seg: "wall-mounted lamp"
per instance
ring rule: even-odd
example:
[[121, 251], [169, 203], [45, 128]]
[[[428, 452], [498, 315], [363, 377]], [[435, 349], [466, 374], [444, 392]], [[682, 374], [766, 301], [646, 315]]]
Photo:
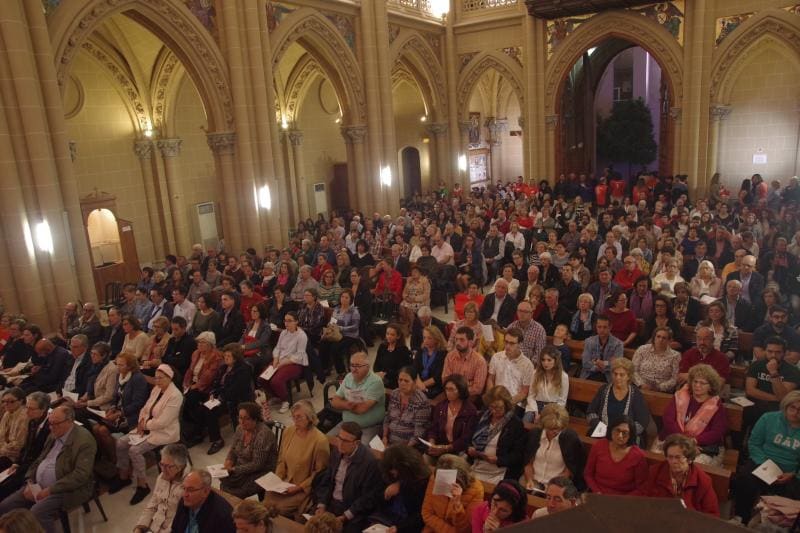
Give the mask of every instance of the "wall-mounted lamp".
[[154, 133], [152, 128], [149, 128], [144, 130], [144, 136], [147, 138], [152, 138]]
[[268, 185], [263, 185], [258, 189], [257, 194], [257, 205], [264, 209], [271, 210], [271, 194], [270, 189]]
[[458, 167], [459, 171], [464, 172], [467, 170], [467, 156], [461, 153], [458, 157]]
[[52, 254], [54, 251], [54, 245], [51, 230], [48, 221], [44, 220], [36, 224], [35, 229], [35, 238], [36, 244], [40, 251]]
[[388, 187], [392, 185], [392, 174], [390, 166], [383, 166], [380, 171], [380, 180], [381, 184]]
[[424, 115], [420, 117], [420, 122], [424, 122], [423, 123], [427, 121], [427, 117], [428, 116]]
[[284, 115], [281, 120], [281, 128], [284, 130], [288, 130], [289, 128], [289, 126], [287, 118]]

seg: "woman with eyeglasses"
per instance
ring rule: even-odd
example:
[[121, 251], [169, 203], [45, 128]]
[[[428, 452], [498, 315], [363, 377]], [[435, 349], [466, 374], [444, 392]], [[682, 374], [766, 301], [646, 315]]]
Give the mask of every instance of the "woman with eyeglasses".
[[511, 479], [506, 479], [497, 484], [490, 499], [479, 504], [473, 508], [471, 516], [472, 533], [489, 533], [525, 520], [527, 508], [527, 494], [522, 486], [517, 482]]
[[[281, 333], [277, 344], [273, 350], [273, 360], [262, 375], [260, 380], [269, 396], [282, 402], [279, 413], [285, 413], [289, 410], [288, 395], [288, 382], [303, 376], [304, 368], [309, 365], [307, 350], [308, 339], [305, 332], [298, 327], [297, 315], [293, 312], [289, 312], [285, 316], [284, 322], [285, 328]], [[271, 377], [266, 380], [262, 378], [273, 369]]]
[[635, 352], [632, 359], [634, 367], [633, 383], [643, 390], [650, 390], [662, 392], [672, 392], [676, 386], [681, 357], [681, 354], [670, 347], [670, 343], [672, 339], [672, 331], [667, 327], [658, 326], [654, 331], [651, 343], [640, 346]]
[[647, 481], [649, 470], [645, 453], [635, 443], [635, 435], [634, 422], [626, 416], [618, 415], [610, 419], [604, 439], [596, 439], [591, 448], [584, 471], [584, 478], [588, 487], [593, 493], [613, 495], [624, 495], [633, 493]]
[[0, 471], [4, 470], [17, 461], [27, 436], [28, 422], [26, 410], [22, 407], [25, 400], [25, 393], [17, 386], [4, 391], [2, 395], [2, 418], [0, 418]]
[[152, 494], [142, 513], [137, 520], [133, 533], [169, 533], [172, 529], [172, 522], [179, 503], [183, 495], [183, 480], [187, 472], [186, 466], [189, 460], [189, 452], [183, 444], [175, 443], [162, 448], [159, 459], [159, 473]]
[[486, 407], [475, 428], [470, 445], [467, 450], [467, 456], [472, 464], [471, 473], [478, 479], [491, 483], [497, 483], [506, 478], [517, 478], [521, 474], [525, 432], [521, 421], [515, 416], [513, 400], [508, 390], [502, 384], [489, 389], [483, 397], [483, 403]]
[[255, 494], [263, 494], [263, 489], [254, 481], [268, 472], [274, 471], [277, 459], [276, 439], [272, 431], [263, 421], [261, 407], [253, 402], [243, 402], [239, 405], [238, 414], [238, 424], [231, 447], [226, 457], [223, 467], [229, 475], [221, 480], [221, 490], [243, 499]]

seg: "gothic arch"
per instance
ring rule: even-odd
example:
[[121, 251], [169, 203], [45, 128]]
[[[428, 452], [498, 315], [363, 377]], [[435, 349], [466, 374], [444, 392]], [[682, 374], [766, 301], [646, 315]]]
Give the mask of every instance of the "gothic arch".
[[94, 30], [113, 14], [124, 13], [160, 38], [179, 58], [195, 83], [205, 106], [211, 131], [234, 131], [233, 105], [226, 64], [220, 50], [209, 33], [180, 0], [85, 0], [81, 2], [63, 2], [48, 20], [49, 29], [53, 46], [59, 83], [63, 88], [75, 55]]
[[332, 23], [317, 11], [310, 8], [301, 8], [287, 16], [271, 36], [273, 48], [272, 66], [275, 70], [286, 51], [292, 43], [299, 42], [314, 58], [334, 87], [339, 98], [345, 124], [366, 123], [366, 98], [363, 88], [362, 78], [357, 60], [344, 39]]
[[750, 55], [760, 49], [759, 45], [765, 41], [772, 41], [772, 46], [783, 46], [800, 56], [800, 18], [783, 10], [767, 10], [752, 17], [738, 27], [732, 34], [728, 36], [713, 56], [710, 90], [711, 102], [727, 102], [730, 97], [734, 83], [747, 59]]
[[286, 103], [286, 115], [288, 120], [295, 122], [298, 120], [301, 106], [305, 96], [312, 85], [314, 80], [319, 76], [324, 76], [323, 70], [313, 57], [307, 52], [298, 62], [295, 66], [290, 75], [286, 87], [285, 95]]
[[405, 62], [407, 68], [416, 79], [417, 85], [421, 90], [428, 109], [435, 112], [434, 121], [445, 120], [448, 114], [445, 82], [446, 77], [441, 64], [431, 46], [416, 32], [408, 30], [402, 30], [398, 36], [390, 46], [391, 65], [396, 65], [400, 62]]
[[548, 64], [545, 76], [545, 108], [548, 115], [557, 113], [560, 103], [558, 99], [568, 74], [576, 62], [586, 50], [596, 46], [609, 37], [621, 38], [645, 49], [656, 59], [671, 84], [672, 92], [672, 106], [680, 107], [683, 94], [683, 50], [676, 40], [662, 27], [639, 14], [621, 11], [614, 11], [596, 15], [583, 24], [562, 43]]
[[172, 136], [174, 131], [174, 111], [175, 98], [185, 73], [183, 66], [178, 58], [168, 47], [163, 47], [155, 63], [152, 88], [153, 127], [162, 130], [167, 136]]
[[469, 62], [465, 68], [465, 72], [458, 84], [457, 93], [457, 103], [460, 120], [469, 120], [469, 97], [482, 75], [489, 69], [494, 69], [510, 84], [520, 103], [521, 109], [524, 104], [524, 87], [521, 80], [523, 79], [521, 67], [506, 55], [487, 52], [478, 55]]

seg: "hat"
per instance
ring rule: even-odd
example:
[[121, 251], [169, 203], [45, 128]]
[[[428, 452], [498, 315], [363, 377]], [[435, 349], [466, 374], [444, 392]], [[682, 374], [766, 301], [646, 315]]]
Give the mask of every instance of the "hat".
[[214, 346], [216, 345], [216, 338], [214, 333], [210, 331], [202, 332], [196, 336], [196, 342], [205, 342]]
[[174, 371], [172, 367], [166, 364], [161, 363], [157, 368], [157, 371], [159, 371], [163, 373], [169, 377], [170, 379], [174, 378]]

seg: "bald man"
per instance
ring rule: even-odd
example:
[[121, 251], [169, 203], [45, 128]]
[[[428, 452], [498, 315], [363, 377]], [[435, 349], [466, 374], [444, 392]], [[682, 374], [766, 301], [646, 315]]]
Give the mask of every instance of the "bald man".
[[73, 358], [69, 351], [64, 348], [54, 345], [49, 339], [42, 339], [35, 344], [35, 350], [42, 363], [32, 369], [32, 375], [22, 382], [21, 388], [27, 393], [39, 390], [46, 393], [57, 392], [58, 387], [64, 382], [72, 366]]

